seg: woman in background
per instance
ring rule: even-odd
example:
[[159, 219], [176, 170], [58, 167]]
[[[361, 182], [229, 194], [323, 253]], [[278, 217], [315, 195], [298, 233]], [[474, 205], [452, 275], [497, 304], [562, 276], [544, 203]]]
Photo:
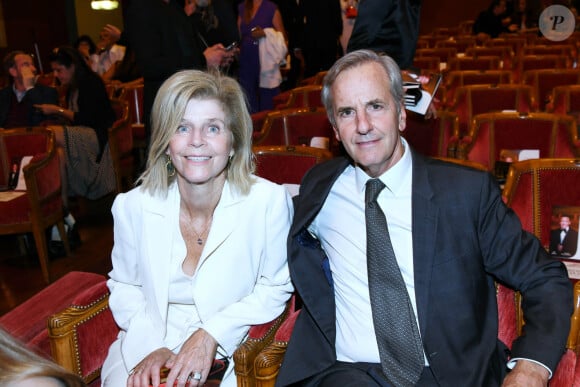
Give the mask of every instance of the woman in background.
[[260, 111], [273, 109], [273, 97], [280, 93], [279, 86], [282, 80], [279, 68], [279, 59], [272, 71], [273, 78], [270, 83], [261, 80], [270, 74], [262, 74], [267, 70], [261, 60], [259, 46], [261, 40], [267, 39], [265, 30], [268, 30], [274, 42], [282, 41], [286, 50], [284, 26], [281, 15], [275, 4], [268, 0], [246, 0], [238, 5], [238, 23], [241, 39], [239, 58], [239, 81], [248, 99], [252, 113]]

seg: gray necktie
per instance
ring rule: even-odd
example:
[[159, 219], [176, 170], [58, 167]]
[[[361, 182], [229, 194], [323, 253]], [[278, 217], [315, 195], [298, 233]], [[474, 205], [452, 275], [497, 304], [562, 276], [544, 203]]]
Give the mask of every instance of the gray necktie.
[[414, 386], [419, 379], [424, 366], [424, 358], [421, 340], [411, 302], [394, 253], [390, 239], [386, 219], [376, 200], [380, 192], [386, 186], [378, 179], [371, 179], [366, 182], [365, 210], [367, 234], [367, 257], [369, 288], [373, 319], [383, 372], [391, 384], [396, 387], [403, 386]]

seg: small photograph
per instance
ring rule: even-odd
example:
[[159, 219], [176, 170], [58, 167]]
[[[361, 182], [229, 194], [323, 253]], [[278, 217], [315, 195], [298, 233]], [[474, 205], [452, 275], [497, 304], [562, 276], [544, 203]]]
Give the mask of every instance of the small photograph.
[[550, 234], [550, 238], [549, 253], [553, 256], [571, 259], [580, 259], [580, 255], [577, 250], [579, 240], [579, 236], [578, 232], [580, 224], [580, 207], [564, 206], [554, 206], [552, 210], [552, 214]]

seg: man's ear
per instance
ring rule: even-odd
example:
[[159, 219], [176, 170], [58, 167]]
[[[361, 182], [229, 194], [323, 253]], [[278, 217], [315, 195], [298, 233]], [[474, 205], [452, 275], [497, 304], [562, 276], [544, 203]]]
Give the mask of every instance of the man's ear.
[[400, 132], [403, 132], [405, 130], [406, 126], [406, 110], [404, 106], [402, 106], [401, 109], [399, 116], [398, 123], [398, 128]]
[[341, 140], [338, 129], [334, 126], [333, 125], [333, 129], [335, 136], [335, 137], [337, 140], [337, 141], [341, 142]]
[[18, 72], [14, 65], [13, 67], [9, 68], [9, 73], [13, 78], [17, 78], [18, 74]]

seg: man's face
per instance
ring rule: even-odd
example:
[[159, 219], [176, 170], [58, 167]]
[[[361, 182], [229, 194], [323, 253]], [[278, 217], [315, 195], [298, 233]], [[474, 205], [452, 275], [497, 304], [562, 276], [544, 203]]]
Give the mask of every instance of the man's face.
[[112, 39], [109, 33], [105, 31], [101, 31], [99, 35], [99, 40], [96, 44], [99, 50], [106, 50], [110, 49], [113, 45], [114, 44]]
[[500, 1], [499, 4], [494, 7], [494, 13], [495, 15], [499, 15], [503, 14], [506, 10], [506, 2], [504, 1]]
[[401, 113], [397, 115], [397, 106], [401, 101], [395, 101], [390, 93], [390, 82], [387, 74], [380, 64], [369, 62], [342, 72], [336, 79], [331, 89], [334, 100], [333, 104], [336, 125], [334, 129], [336, 137], [341, 142], [352, 159], [371, 177], [378, 177], [396, 163], [401, 157], [403, 153], [403, 147], [399, 133], [405, 129], [406, 119], [405, 109], [401, 108]]
[[568, 229], [570, 225], [571, 222], [569, 217], [563, 216], [560, 220], [560, 228], [563, 229]]
[[30, 55], [23, 54], [19, 54], [14, 57], [15, 64], [9, 71], [11, 76], [16, 79], [22, 80], [24, 74], [24, 76], [32, 74], [32, 75], [36, 74], [36, 69], [33, 61]]

